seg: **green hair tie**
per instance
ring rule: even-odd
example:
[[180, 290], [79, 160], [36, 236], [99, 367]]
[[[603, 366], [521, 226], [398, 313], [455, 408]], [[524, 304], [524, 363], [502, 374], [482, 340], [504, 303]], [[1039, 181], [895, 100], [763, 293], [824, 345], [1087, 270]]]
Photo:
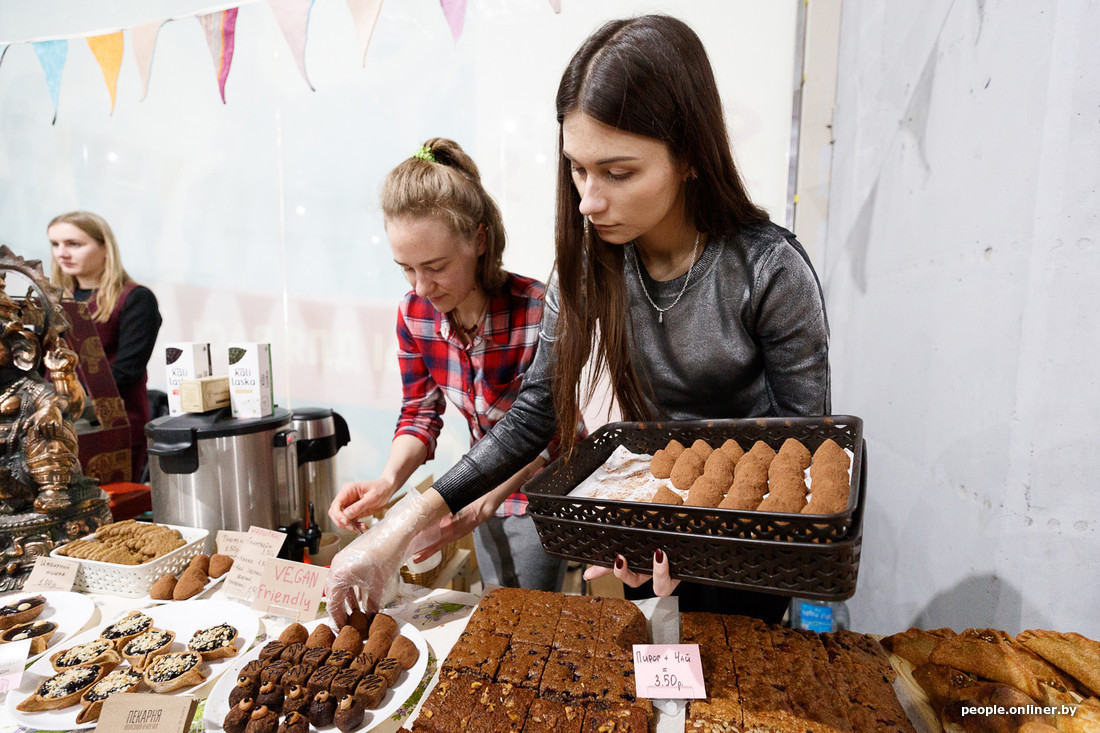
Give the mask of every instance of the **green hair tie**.
[[422, 145], [415, 151], [411, 157], [429, 162], [436, 163], [436, 159], [431, 150], [428, 146]]

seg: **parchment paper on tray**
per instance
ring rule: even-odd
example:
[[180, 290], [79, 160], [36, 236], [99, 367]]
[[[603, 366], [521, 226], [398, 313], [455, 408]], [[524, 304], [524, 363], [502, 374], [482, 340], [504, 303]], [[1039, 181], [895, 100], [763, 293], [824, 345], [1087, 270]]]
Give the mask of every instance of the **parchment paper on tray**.
[[668, 479], [655, 479], [648, 469], [652, 455], [633, 453], [623, 446], [618, 446], [605, 462], [570, 492], [567, 496], [628, 501], [649, 502], [656, 491], [663, 486], [677, 493], [683, 499], [687, 498], [688, 492], [676, 489]]

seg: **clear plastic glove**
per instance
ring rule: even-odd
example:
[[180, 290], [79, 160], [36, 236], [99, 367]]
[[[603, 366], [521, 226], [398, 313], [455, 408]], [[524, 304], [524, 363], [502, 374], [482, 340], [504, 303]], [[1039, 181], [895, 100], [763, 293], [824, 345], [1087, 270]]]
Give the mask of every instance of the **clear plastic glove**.
[[436, 491], [422, 496], [412, 491], [387, 512], [383, 519], [355, 540], [332, 559], [326, 589], [328, 611], [339, 628], [343, 626], [351, 610], [359, 608], [371, 612], [377, 611], [394, 598], [397, 590], [400, 567], [412, 554], [434, 538], [434, 530], [429, 537], [421, 535], [421, 529], [433, 529], [438, 518], [447, 508]]
[[462, 509], [458, 513], [446, 515], [440, 520], [436, 529], [436, 535], [433, 542], [425, 542], [433, 538], [428, 537], [427, 532], [422, 533], [421, 540], [425, 541], [424, 548], [416, 553], [413, 559], [417, 562], [422, 562], [451, 542], [468, 535], [489, 517], [493, 515], [500, 502], [495, 501], [491, 495], [486, 495]]
[[589, 566], [582, 576], [587, 581], [612, 573], [625, 584], [631, 587], [637, 587], [652, 579], [654, 592], [657, 597], [668, 597], [680, 583], [680, 579], [671, 579], [668, 558], [662, 550], [658, 549], [654, 552], [652, 576], [633, 572], [628, 567], [625, 558], [621, 555], [616, 556], [614, 570], [598, 566]]
[[341, 529], [362, 532], [366, 529], [367, 525], [357, 520], [363, 517], [369, 516], [385, 508], [395, 489], [393, 483], [381, 478], [368, 481], [346, 483], [342, 486], [328, 509], [328, 515], [335, 525]]

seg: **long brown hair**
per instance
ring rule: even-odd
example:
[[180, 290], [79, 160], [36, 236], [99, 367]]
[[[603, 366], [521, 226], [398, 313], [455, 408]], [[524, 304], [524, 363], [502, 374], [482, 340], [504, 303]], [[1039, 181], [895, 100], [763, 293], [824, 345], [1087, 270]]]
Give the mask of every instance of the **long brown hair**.
[[[733, 161], [719, 93], [709, 60], [698, 36], [683, 21], [664, 15], [650, 15], [606, 23], [581, 45], [562, 75], [556, 99], [559, 128], [555, 261], [561, 298], [554, 343], [556, 371], [552, 389], [555, 408], [560, 424], [571, 424], [584, 402], [591, 400], [599, 377], [606, 370], [617, 403], [626, 420], [654, 419], [645, 397], [653, 391], [642, 383], [633, 366], [626, 289], [623, 272], [624, 246], [605, 244], [594, 230], [587, 234], [579, 210], [580, 198], [571, 179], [570, 163], [563, 155], [562, 123], [567, 115], [580, 112], [610, 126], [665, 142], [673, 159], [686, 163], [693, 174], [685, 184], [685, 212], [697, 230], [713, 237], [732, 234], [743, 227], [766, 222], [767, 214], [752, 203]], [[570, 431], [562, 431], [563, 451], [571, 450], [575, 437]], [[582, 372], [590, 357], [595, 358], [587, 380], [582, 385]]]
[[[94, 296], [96, 311], [93, 321], [103, 323], [108, 321], [125, 286], [132, 282], [122, 264], [116, 239], [110, 226], [103, 218], [96, 214], [84, 211], [66, 212], [57, 216], [48, 223], [47, 228], [59, 223], [68, 223], [78, 228], [105, 248], [105, 265]], [[71, 293], [77, 289], [77, 281], [71, 276], [63, 273], [55, 258], [52, 258], [51, 277], [54, 283], [58, 284]]]
[[471, 241], [483, 224], [486, 233], [485, 250], [479, 257], [477, 272], [478, 284], [490, 295], [498, 294], [507, 276], [502, 264], [506, 236], [499, 208], [483, 186], [477, 166], [456, 142], [443, 138], [431, 138], [423, 144], [424, 157], [411, 157], [396, 166], [386, 177], [381, 190], [381, 207], [386, 221], [404, 217], [436, 217], [449, 226], [453, 232]]

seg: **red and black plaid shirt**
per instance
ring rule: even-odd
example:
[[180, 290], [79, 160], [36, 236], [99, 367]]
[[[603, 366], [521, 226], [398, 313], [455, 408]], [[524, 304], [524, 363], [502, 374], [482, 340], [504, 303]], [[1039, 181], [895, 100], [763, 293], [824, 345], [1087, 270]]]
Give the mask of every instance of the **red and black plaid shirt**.
[[[447, 401], [453, 404], [466, 419], [470, 431], [471, 446], [483, 437], [510, 409], [520, 390], [523, 375], [532, 361], [538, 345], [545, 286], [536, 280], [510, 273], [499, 294], [491, 300], [480, 328], [467, 347], [451, 329], [449, 320], [426, 300], [409, 291], [400, 305], [397, 322], [398, 355], [403, 384], [403, 401], [395, 435], [410, 434], [422, 440], [428, 447], [428, 460], [433, 457]], [[527, 499], [522, 493], [513, 493], [496, 513], [503, 516], [526, 514]], [[560, 441], [556, 436], [542, 456], [548, 460], [556, 459]]]

